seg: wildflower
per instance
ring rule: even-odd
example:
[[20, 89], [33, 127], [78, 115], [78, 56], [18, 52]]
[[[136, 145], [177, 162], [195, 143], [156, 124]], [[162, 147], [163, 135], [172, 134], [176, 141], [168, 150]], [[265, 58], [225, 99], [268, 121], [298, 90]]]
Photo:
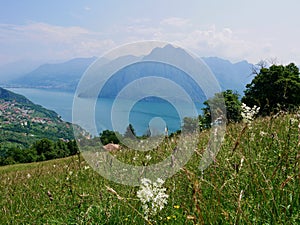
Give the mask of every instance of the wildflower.
[[243, 103], [242, 104], [242, 110], [241, 114], [243, 118], [243, 121], [248, 124], [250, 124], [253, 120], [255, 115], [259, 112], [260, 108], [255, 105], [252, 108]]
[[172, 218], [169, 216], [167, 216], [167, 220], [170, 220]]
[[48, 190], [47, 193], [48, 196], [50, 201], [53, 201], [53, 197], [51, 192]]
[[291, 118], [290, 121], [291, 125], [292, 125], [298, 122], [298, 120], [294, 118]]
[[32, 176], [28, 173], [27, 176], [28, 179]]
[[192, 215], [187, 215], [187, 219], [190, 220], [194, 220], [196, 218]]
[[150, 161], [152, 157], [150, 155], [146, 155], [146, 159], [149, 161]]
[[173, 206], [175, 209], [179, 209], [181, 207], [179, 205], [175, 205]]
[[144, 212], [145, 218], [148, 219], [148, 217], [157, 214], [158, 211], [162, 210], [167, 203], [167, 199], [169, 196], [164, 192], [166, 192], [166, 188], [161, 187], [164, 183], [163, 179], [158, 178], [156, 182], [152, 182], [152, 181], [146, 178], [142, 178], [142, 184], [139, 191], [137, 192], [137, 196], [142, 203], [142, 207]]
[[260, 136], [263, 137], [267, 135], [267, 133], [263, 131], [260, 131]]
[[240, 164], [237, 168], [237, 173], [240, 169], [241, 171], [241, 169], [243, 165], [243, 163], [245, 159], [245, 157], [243, 156], [240, 162]]
[[86, 170], [90, 168], [89, 166], [84, 166], [84, 170]]

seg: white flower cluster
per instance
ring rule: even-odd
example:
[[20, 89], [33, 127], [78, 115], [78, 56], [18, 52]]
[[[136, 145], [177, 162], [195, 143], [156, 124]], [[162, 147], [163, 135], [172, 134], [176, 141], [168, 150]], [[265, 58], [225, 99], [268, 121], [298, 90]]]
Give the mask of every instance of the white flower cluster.
[[295, 118], [290, 118], [290, 124], [292, 125], [298, 122], [299, 121]]
[[260, 109], [261, 108], [255, 105], [252, 108], [243, 103], [242, 104], [242, 110], [241, 114], [243, 118], [243, 121], [248, 124], [250, 124], [253, 120], [255, 115], [259, 112]]
[[167, 200], [169, 196], [165, 193], [167, 188], [163, 188], [164, 181], [162, 179], [158, 178], [156, 182], [152, 182], [152, 181], [146, 178], [144, 178], [140, 181], [142, 181], [142, 186], [141, 184], [140, 189], [137, 193], [137, 196], [142, 203], [144, 205], [142, 205], [144, 213], [146, 220], [150, 216], [151, 216], [155, 215], [158, 211], [162, 210], [167, 203]]

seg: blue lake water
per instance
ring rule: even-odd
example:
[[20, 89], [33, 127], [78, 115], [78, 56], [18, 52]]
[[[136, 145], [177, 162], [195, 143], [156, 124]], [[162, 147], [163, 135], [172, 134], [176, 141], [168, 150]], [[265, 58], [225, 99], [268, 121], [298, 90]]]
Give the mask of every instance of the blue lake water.
[[[145, 101], [131, 102], [128, 100], [121, 101], [121, 106], [112, 113], [112, 107], [114, 103], [114, 99], [99, 99], [96, 104], [95, 113], [95, 117], [97, 132], [98, 133], [106, 129], [119, 131], [120, 133], [124, 133], [126, 127], [130, 122], [133, 126], [137, 135], [141, 135], [145, 134], [150, 125], [153, 127], [157, 126], [158, 130], [162, 131], [166, 125], [171, 133], [181, 128], [181, 122], [180, 115], [189, 116], [195, 116], [195, 113], [190, 113], [193, 111], [190, 104], [180, 106], [181, 110], [181, 115], [174, 105], [166, 101]], [[72, 110], [74, 95], [74, 93], [54, 90], [37, 89], [27, 88], [10, 88], [8, 89], [14, 92], [23, 95], [33, 102], [49, 109], [56, 111], [65, 121], [72, 122]], [[197, 111], [196, 114], [201, 112], [203, 105], [202, 103], [195, 103]], [[90, 129], [79, 122], [81, 126], [88, 130]], [[116, 125], [110, 121], [121, 121]], [[128, 111], [127, 106], [129, 105], [133, 106]], [[83, 106], [82, 113], [86, 110]], [[111, 118], [113, 114], [115, 118]], [[123, 111], [122, 109], [127, 109]], [[93, 132], [94, 135], [97, 135]]]

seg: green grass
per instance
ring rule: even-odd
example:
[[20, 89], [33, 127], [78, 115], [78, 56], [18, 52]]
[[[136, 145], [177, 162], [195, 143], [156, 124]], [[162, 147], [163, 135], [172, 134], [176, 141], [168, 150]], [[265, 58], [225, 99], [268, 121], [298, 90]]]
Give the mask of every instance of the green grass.
[[[227, 127], [225, 139], [214, 163], [209, 166], [203, 174], [198, 169], [202, 154], [207, 145], [209, 133], [207, 131], [200, 134], [198, 147], [189, 163], [179, 172], [165, 182], [165, 186], [169, 195], [167, 206], [149, 221], [144, 220], [141, 204], [135, 195], [139, 188], [117, 184], [103, 178], [91, 169], [83, 159], [78, 156], [38, 163], [16, 165], [0, 167], [0, 224], [146, 224], [150, 223], [155, 224], [300, 224], [300, 154], [298, 125], [299, 121], [296, 115], [280, 115], [276, 117], [260, 118], [254, 121], [251, 129], [243, 124], [232, 124]], [[134, 155], [138, 158], [136, 164], [143, 164], [143, 153], [138, 154], [128, 149], [112, 153], [125, 162], [131, 160]], [[153, 154], [151, 163], [160, 160], [171, 152], [173, 146], [163, 143]], [[115, 192], [107, 189], [112, 188]]]

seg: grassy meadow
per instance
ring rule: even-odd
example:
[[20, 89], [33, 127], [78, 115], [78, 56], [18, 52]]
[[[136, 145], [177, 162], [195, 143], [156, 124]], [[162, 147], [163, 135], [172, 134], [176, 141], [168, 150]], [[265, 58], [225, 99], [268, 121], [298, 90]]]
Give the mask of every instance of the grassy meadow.
[[[105, 179], [91, 169], [82, 157], [78, 156], [37, 163], [15, 165], [0, 167], [0, 224], [271, 224], [300, 224], [300, 134], [299, 119], [296, 114], [287, 114], [283, 113], [272, 117], [258, 118], [249, 126], [243, 123], [228, 125], [224, 141], [215, 161], [203, 173], [198, 169], [201, 157], [207, 145], [210, 131], [200, 132], [198, 148], [194, 150], [194, 155], [181, 171], [165, 181], [164, 186], [168, 195], [168, 202], [163, 209], [149, 219], [145, 219], [142, 205], [137, 196], [138, 187], [124, 186]], [[152, 163], [166, 155], [171, 154], [173, 148], [172, 144], [162, 143], [158, 150], [152, 153]], [[121, 160], [130, 161], [130, 149], [124, 149], [112, 153]], [[142, 161], [143, 157], [136, 158]], [[165, 140], [171, 142], [175, 140]]]

